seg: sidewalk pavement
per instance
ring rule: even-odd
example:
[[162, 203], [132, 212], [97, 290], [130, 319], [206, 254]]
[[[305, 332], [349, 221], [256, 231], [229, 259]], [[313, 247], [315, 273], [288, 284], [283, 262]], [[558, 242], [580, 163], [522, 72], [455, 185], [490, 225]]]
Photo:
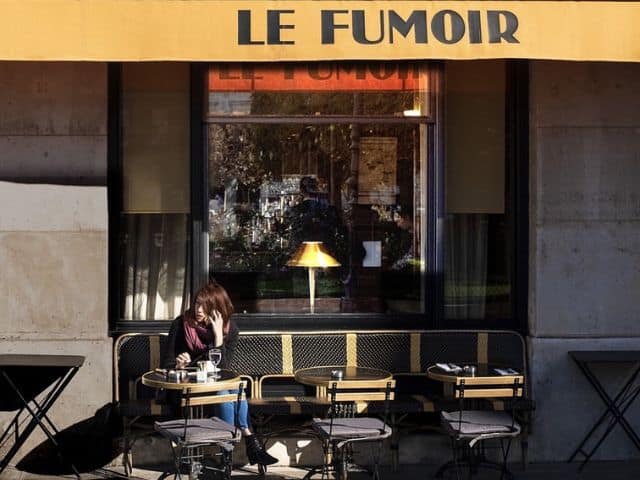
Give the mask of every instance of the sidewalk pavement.
[[[640, 480], [640, 460], [631, 461], [591, 461], [581, 472], [578, 470], [579, 464], [555, 463], [531, 464], [524, 471], [518, 463], [510, 466], [516, 480]], [[438, 465], [425, 464], [423, 465], [400, 465], [395, 472], [389, 467], [381, 467], [381, 480], [410, 480], [417, 479], [424, 480], [433, 478]], [[307, 472], [304, 468], [288, 467], [270, 467], [267, 473], [261, 480], [301, 480]], [[1, 480], [37, 480], [74, 479], [73, 475], [57, 476], [45, 476], [21, 472], [10, 467], [1, 476]], [[162, 474], [163, 466], [134, 469], [131, 480], [155, 480]], [[105, 478], [117, 478], [122, 469], [115, 467], [98, 472], [83, 474], [81, 480], [91, 480]], [[245, 467], [233, 470], [232, 479], [239, 480], [259, 479], [256, 467]], [[473, 480], [499, 479], [499, 472], [488, 470], [482, 470], [473, 476]], [[356, 473], [348, 475], [351, 480], [366, 480], [370, 478], [367, 474]], [[455, 473], [451, 472], [444, 476], [444, 480], [456, 479]], [[460, 478], [467, 478], [463, 471]], [[314, 479], [319, 479], [321, 475], [315, 475]], [[182, 476], [186, 480], [188, 476]]]

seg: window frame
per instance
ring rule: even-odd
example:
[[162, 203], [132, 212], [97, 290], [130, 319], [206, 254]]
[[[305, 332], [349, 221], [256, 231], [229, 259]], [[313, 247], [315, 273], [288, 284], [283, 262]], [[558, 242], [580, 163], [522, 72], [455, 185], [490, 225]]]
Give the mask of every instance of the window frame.
[[[393, 329], [511, 329], [526, 335], [528, 328], [529, 170], [529, 121], [528, 86], [529, 64], [527, 60], [509, 60], [507, 64], [506, 113], [506, 186], [512, 211], [509, 227], [515, 257], [512, 265], [513, 293], [510, 318], [506, 320], [444, 320], [444, 256], [443, 227], [445, 214], [444, 193], [444, 172], [445, 166], [443, 120], [443, 63], [435, 61], [430, 88], [434, 93], [432, 116], [426, 122], [426, 117], [398, 118], [374, 115], [353, 119], [357, 124], [382, 120], [386, 123], [427, 123], [430, 139], [425, 149], [427, 185], [423, 186], [423, 201], [426, 208], [425, 234], [427, 271], [424, 286], [425, 312], [420, 314], [368, 313], [314, 314], [315, 321], [310, 325], [308, 316], [292, 314], [235, 314], [234, 319], [243, 331], [285, 330], [298, 331], [318, 330], [318, 324], [324, 330]], [[191, 252], [191, 285], [197, 285], [208, 277], [208, 239], [206, 235], [208, 221], [206, 156], [207, 126], [213, 119], [230, 123], [266, 123], [311, 121], [313, 117], [301, 116], [222, 117], [205, 115], [208, 63], [190, 63], [190, 106]], [[121, 63], [112, 62], [107, 65], [108, 90], [107, 107], [108, 136], [107, 141], [109, 229], [108, 242], [108, 302], [109, 334], [115, 336], [129, 332], [151, 332], [166, 331], [171, 319], [138, 321], [122, 320], [119, 316], [119, 218], [122, 207], [122, 180]], [[350, 116], [334, 115], [317, 118], [317, 123], [345, 122]]]

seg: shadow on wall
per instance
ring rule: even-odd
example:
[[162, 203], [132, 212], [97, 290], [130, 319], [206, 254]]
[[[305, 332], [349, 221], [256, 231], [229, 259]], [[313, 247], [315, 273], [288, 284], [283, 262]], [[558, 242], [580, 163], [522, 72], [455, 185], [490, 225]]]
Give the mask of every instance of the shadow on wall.
[[74, 473], [71, 464], [80, 472], [90, 472], [108, 464], [122, 452], [119, 439], [122, 434], [122, 421], [112, 403], [108, 403], [96, 411], [94, 416], [76, 423], [57, 433], [54, 437], [60, 448], [63, 459], [59, 456], [58, 451], [50, 440], [44, 441], [23, 457], [16, 466], [18, 470], [41, 475], [65, 475]]

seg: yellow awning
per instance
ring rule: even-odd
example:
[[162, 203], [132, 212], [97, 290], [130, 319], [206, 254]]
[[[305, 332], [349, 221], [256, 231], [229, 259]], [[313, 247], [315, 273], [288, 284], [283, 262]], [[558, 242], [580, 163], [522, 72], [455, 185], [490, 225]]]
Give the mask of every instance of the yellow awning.
[[459, 59], [514, 58], [579, 60], [640, 61], [640, 2], [504, 1], [441, 2], [437, 1], [285, 0], [262, 1], [206, 0], [0, 0], [0, 60], [34, 60], [143, 61], [147, 60], [244, 61], [368, 59]]

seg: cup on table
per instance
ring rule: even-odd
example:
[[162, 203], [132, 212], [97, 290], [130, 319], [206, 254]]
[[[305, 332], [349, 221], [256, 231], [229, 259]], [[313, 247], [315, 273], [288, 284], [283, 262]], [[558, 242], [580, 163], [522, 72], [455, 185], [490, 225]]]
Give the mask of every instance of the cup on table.
[[197, 363], [196, 380], [198, 382], [206, 382], [207, 380], [207, 375], [208, 371], [207, 366], [208, 361], [198, 361]]

